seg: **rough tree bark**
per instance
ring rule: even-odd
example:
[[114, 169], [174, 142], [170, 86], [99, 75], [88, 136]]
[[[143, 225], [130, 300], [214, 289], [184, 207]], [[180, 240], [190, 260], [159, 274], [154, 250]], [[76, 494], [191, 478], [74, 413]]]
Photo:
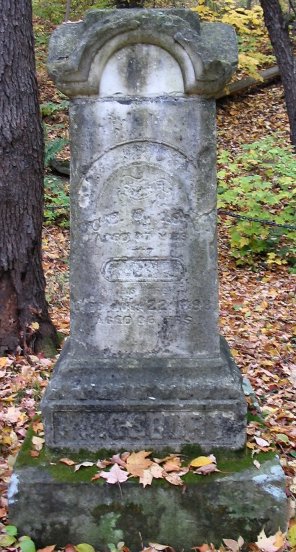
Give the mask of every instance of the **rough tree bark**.
[[41, 237], [43, 213], [43, 138], [38, 103], [34, 53], [31, 5], [31, 0], [0, 0], [0, 179], [0, 354], [9, 351], [39, 351], [48, 346], [57, 344], [57, 335], [49, 317], [47, 304], [45, 298], [45, 282], [41, 261]]
[[288, 25], [282, 12], [280, 4], [278, 0], [260, 0], [264, 15], [265, 22], [278, 64], [285, 93], [285, 98], [290, 126], [291, 143], [296, 147], [296, 65], [289, 33]]

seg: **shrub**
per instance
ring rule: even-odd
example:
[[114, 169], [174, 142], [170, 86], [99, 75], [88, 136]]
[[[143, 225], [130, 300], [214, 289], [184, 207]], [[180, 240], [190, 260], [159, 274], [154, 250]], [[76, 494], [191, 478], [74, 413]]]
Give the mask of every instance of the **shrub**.
[[[295, 154], [291, 146], [280, 143], [280, 137], [274, 135], [241, 147], [241, 151], [235, 156], [224, 150], [220, 151], [218, 157], [218, 207], [261, 220], [289, 226], [295, 226], [296, 200], [296, 159]], [[296, 243], [296, 232], [292, 229], [267, 225], [262, 222], [257, 222], [232, 218], [227, 219], [227, 228], [230, 242], [231, 252], [238, 264], [254, 264], [256, 254], [263, 255], [267, 263], [273, 264], [295, 263]]]

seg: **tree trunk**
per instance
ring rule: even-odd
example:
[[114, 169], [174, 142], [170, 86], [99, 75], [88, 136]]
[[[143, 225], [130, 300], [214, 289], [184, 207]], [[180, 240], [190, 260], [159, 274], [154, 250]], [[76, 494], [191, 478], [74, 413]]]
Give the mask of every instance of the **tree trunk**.
[[45, 282], [41, 261], [41, 238], [43, 214], [43, 140], [36, 84], [31, 5], [30, 0], [0, 0], [0, 179], [0, 353], [19, 351], [40, 351], [45, 344], [57, 346], [57, 335], [49, 317], [47, 304], [45, 298]]
[[291, 42], [290, 40], [288, 27], [286, 22], [278, 0], [260, 0], [263, 9], [265, 22], [275, 54], [279, 68], [284, 89], [287, 109], [290, 126], [291, 143], [296, 147], [296, 65]]

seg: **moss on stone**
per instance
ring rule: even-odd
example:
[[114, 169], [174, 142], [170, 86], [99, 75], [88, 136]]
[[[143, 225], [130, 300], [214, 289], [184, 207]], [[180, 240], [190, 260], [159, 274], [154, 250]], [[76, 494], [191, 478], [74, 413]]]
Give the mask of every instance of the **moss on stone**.
[[[76, 463], [81, 463], [87, 461], [96, 463], [100, 459], [105, 459], [109, 458], [114, 454], [122, 451], [116, 451], [101, 449], [96, 452], [90, 452], [82, 449], [78, 452], [72, 452], [66, 449], [57, 451], [47, 448], [45, 445], [37, 458], [31, 456], [32, 444], [32, 438], [35, 434], [31, 426], [28, 431], [26, 438], [16, 460], [15, 469], [34, 467], [42, 470], [46, 470], [54, 480], [67, 483], [75, 483], [90, 482], [92, 478], [98, 471], [97, 465], [81, 468], [75, 472], [73, 467], [60, 462], [60, 458], [69, 458]], [[217, 459], [217, 466], [220, 471], [210, 475], [211, 478], [215, 479], [253, 467], [253, 458], [251, 452], [247, 448], [236, 452], [229, 451], [213, 450], [213, 454], [215, 454]], [[182, 448], [181, 453], [184, 464], [188, 465], [191, 460], [203, 454], [199, 446], [193, 445], [187, 445]], [[203, 484], [208, 478], [198, 476], [191, 471], [183, 477], [184, 483]], [[261, 464], [275, 457], [274, 452], [256, 454], [256, 458]], [[160, 453], [157, 451], [152, 452], [154, 457], [162, 457], [175, 451], [169, 449]], [[170, 485], [163, 479], [153, 479], [153, 485], [158, 486], [165, 486]], [[126, 485], [139, 485], [138, 478], [132, 478], [124, 484]], [[93, 482], [94, 485], [102, 485], [106, 482], [100, 479]]]

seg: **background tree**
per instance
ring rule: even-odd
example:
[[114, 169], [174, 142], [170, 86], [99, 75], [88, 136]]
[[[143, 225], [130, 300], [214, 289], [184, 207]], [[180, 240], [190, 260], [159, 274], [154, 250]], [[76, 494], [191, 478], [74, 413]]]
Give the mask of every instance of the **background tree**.
[[292, 43], [289, 32], [289, 20], [284, 15], [278, 0], [260, 0], [264, 15], [265, 23], [269, 33], [270, 38], [278, 64], [285, 93], [285, 98], [290, 126], [292, 144], [296, 147], [296, 66]]
[[50, 320], [45, 295], [45, 282], [41, 261], [41, 237], [43, 214], [43, 136], [38, 103], [34, 53], [31, 4], [31, 0], [0, 0], [0, 179], [0, 353], [17, 350], [20, 346], [23, 351], [43, 349], [45, 345], [57, 345], [56, 332]]

